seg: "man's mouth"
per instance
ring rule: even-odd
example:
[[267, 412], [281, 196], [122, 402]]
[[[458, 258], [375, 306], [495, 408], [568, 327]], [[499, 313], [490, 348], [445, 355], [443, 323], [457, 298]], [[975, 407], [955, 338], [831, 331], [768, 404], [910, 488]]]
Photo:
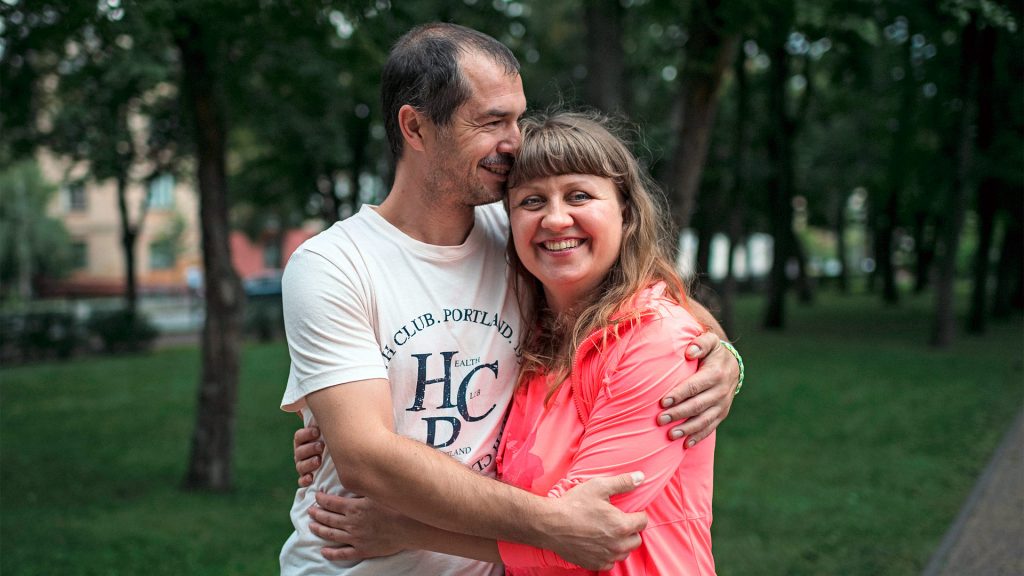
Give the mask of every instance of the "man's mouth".
[[497, 157], [491, 157], [483, 160], [480, 164], [485, 170], [500, 176], [507, 176], [512, 167], [512, 162], [511, 158]]
[[548, 251], [557, 252], [565, 251], [579, 246], [584, 243], [582, 239], [562, 239], [564, 240], [548, 241], [542, 242], [542, 246]]

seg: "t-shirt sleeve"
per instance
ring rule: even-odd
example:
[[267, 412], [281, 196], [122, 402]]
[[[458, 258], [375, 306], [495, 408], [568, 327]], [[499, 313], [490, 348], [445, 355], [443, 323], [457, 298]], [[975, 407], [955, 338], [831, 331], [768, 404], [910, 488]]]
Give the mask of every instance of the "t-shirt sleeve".
[[282, 407], [285, 411], [296, 411], [304, 407], [304, 397], [311, 392], [342, 383], [377, 378], [387, 378], [387, 371], [372, 322], [372, 305], [353, 264], [347, 260], [331, 261], [315, 251], [300, 249], [291, 256], [282, 279], [284, 321], [291, 365]]
[[[661, 411], [660, 401], [669, 390], [696, 371], [698, 361], [685, 359], [685, 347], [704, 330], [695, 320], [687, 315], [666, 317], [649, 322], [635, 329], [615, 345], [622, 354], [607, 366], [602, 381], [580, 383], [594, 388], [586, 391], [593, 403], [577, 453], [565, 478], [558, 481], [549, 492], [549, 497], [561, 497], [573, 487], [589, 479], [642, 470], [645, 476], [644, 483], [632, 491], [610, 497], [612, 504], [627, 512], [643, 510], [660, 494], [681, 463], [685, 454], [682, 443], [668, 439], [666, 429], [657, 425], [656, 420]], [[568, 568], [575, 567], [552, 552], [517, 543], [499, 542], [499, 551], [505, 564], [511, 566], [547, 566]]]

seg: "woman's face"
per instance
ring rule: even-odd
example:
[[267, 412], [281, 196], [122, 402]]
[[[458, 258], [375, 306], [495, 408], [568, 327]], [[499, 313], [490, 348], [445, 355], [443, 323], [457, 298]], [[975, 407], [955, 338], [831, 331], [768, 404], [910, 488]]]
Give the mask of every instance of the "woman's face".
[[617, 186], [610, 179], [591, 175], [568, 174], [531, 180], [509, 191], [510, 221], [515, 250], [524, 267], [542, 283], [550, 307], [557, 313], [565, 311], [582, 297], [599, 285], [618, 258], [622, 239], [624, 204]]

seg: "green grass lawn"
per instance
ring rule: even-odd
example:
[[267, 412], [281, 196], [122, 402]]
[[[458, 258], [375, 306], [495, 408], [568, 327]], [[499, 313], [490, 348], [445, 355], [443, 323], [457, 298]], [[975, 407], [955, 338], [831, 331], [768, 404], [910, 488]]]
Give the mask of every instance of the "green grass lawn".
[[[743, 301], [738, 345], [748, 365], [748, 382], [718, 438], [714, 535], [719, 572], [726, 575], [836, 575], [919, 574], [1004, 431], [1022, 405], [1022, 323], [1019, 317], [996, 326], [983, 338], [960, 337], [953, 350], [937, 352], [926, 345], [930, 316], [929, 300], [910, 300], [897, 308], [885, 308], [868, 297], [825, 296], [812, 308], [792, 306], [789, 325], [783, 334], [755, 330], [762, 301]], [[236, 491], [224, 496], [179, 491], [193, 423], [198, 357], [196, 349], [169, 350], [142, 357], [92, 359], [3, 370], [0, 380], [0, 569], [5, 576], [47, 574], [275, 574], [277, 552], [291, 529], [287, 514], [295, 487], [289, 444], [297, 419], [276, 409], [287, 373], [287, 354], [282, 343], [247, 347], [239, 398]]]

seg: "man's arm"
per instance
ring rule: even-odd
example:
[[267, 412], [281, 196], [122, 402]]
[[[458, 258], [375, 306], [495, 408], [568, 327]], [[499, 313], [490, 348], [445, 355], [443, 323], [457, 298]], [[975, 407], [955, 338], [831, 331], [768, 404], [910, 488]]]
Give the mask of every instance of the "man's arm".
[[661, 404], [666, 410], [658, 416], [658, 423], [664, 426], [681, 420], [688, 419], [669, 431], [669, 438], [676, 439], [687, 437], [686, 446], [691, 447], [711, 434], [726, 417], [730, 410], [739, 380], [739, 367], [735, 357], [718, 344], [720, 339], [726, 339], [726, 335], [719, 324], [706, 308], [690, 299], [689, 310], [700, 322], [711, 330], [695, 339], [686, 351], [687, 358], [700, 360], [698, 371], [692, 376], [682, 381], [662, 399]]
[[[320, 538], [339, 545], [323, 547], [320, 551], [326, 559], [348, 561], [389, 555], [404, 549], [420, 549], [496, 563], [502, 562], [496, 540], [448, 531], [416, 521], [368, 498], [351, 498], [331, 495], [321, 492], [316, 495], [317, 506], [311, 507], [308, 512], [311, 519], [310, 530]], [[610, 570], [616, 562], [625, 559], [627, 552], [609, 558], [604, 566], [592, 566], [597, 570]], [[576, 491], [592, 491], [597, 485], [593, 483], [583, 483], [576, 487]], [[640, 534], [633, 534], [628, 545], [631, 550], [640, 544]]]
[[324, 441], [338, 467], [338, 474], [346, 488], [385, 504], [414, 519], [443, 529], [487, 538], [513, 541], [551, 549], [573, 563], [586, 567], [601, 567], [635, 547], [640, 541], [632, 537], [647, 524], [644, 513], [625, 514], [610, 504], [607, 497], [632, 489], [635, 485], [629, 474], [593, 480], [597, 487], [558, 500], [536, 496], [475, 473], [451, 458], [421, 443], [393, 433], [390, 389], [387, 380], [375, 379], [347, 383], [315, 391], [305, 397], [320, 427]]
[[[687, 358], [701, 360], [697, 373], [681, 382], [661, 400], [661, 406], [667, 409], [658, 416], [658, 423], [663, 426], [682, 420], [687, 421], [669, 430], [670, 439], [687, 438], [687, 446], [691, 447], [712, 433], [729, 414], [739, 378], [739, 368], [735, 358], [719, 345], [719, 339], [725, 339], [725, 334], [718, 322], [702, 305], [690, 300], [690, 311], [701, 323], [709, 328], [709, 332], [696, 338], [686, 351]], [[312, 473], [320, 466], [323, 442], [319, 440], [319, 430], [315, 427], [305, 427], [296, 431], [294, 438], [294, 453], [299, 486], [309, 486], [312, 482]]]

